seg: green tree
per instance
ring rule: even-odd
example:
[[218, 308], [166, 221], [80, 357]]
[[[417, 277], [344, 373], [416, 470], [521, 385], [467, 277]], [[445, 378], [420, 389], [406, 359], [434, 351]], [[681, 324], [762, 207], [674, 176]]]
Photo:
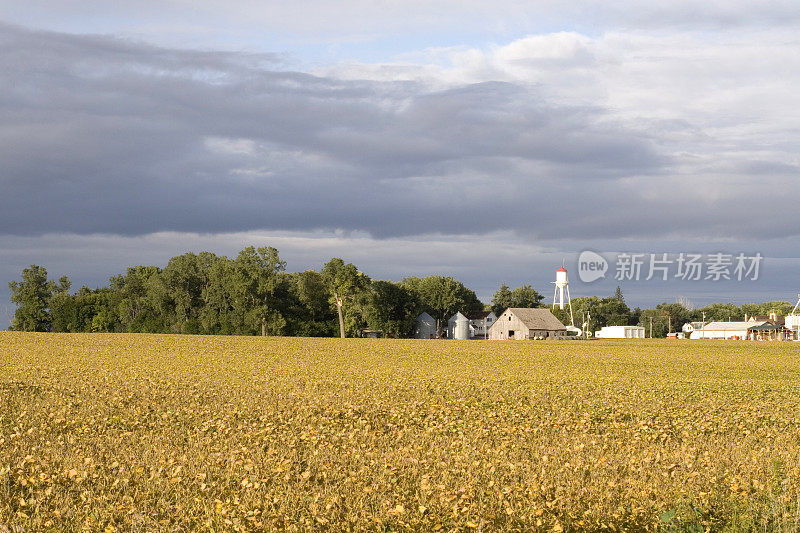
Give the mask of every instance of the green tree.
[[48, 304], [50, 310], [51, 322], [51, 331], [56, 332], [77, 332], [81, 330], [77, 322], [77, 318], [75, 314], [75, 302], [73, 296], [69, 293], [71, 286], [71, 282], [66, 276], [62, 276], [59, 280], [58, 284], [52, 284], [53, 291], [49, 299]]
[[663, 315], [667, 317], [667, 322], [668, 328], [671, 328], [669, 332], [673, 332], [680, 331], [681, 327], [687, 322], [691, 321], [692, 316], [692, 312], [687, 309], [680, 303], [669, 303], [665, 302], [656, 306], [656, 309], [660, 311]]
[[12, 323], [12, 330], [40, 332], [51, 331], [51, 320], [49, 308], [49, 301], [55, 289], [55, 284], [47, 280], [47, 272], [45, 268], [37, 265], [33, 265], [22, 270], [22, 282], [13, 281], [8, 284], [11, 292], [11, 300], [17, 307]]
[[504, 283], [503, 283], [498, 291], [493, 294], [491, 310], [498, 316], [508, 308], [532, 308], [539, 307], [544, 297], [529, 285], [523, 285], [512, 290]]
[[541, 301], [545, 298], [529, 285], [524, 285], [514, 289], [511, 294], [512, 307], [525, 308], [535, 308], [540, 306]]
[[116, 276], [111, 278], [110, 283], [116, 306], [116, 318], [122, 330], [127, 332], [156, 333], [169, 331], [166, 324], [156, 297], [157, 290], [154, 289], [157, 285], [161, 269], [155, 266], [137, 266], [128, 268], [125, 275]]
[[745, 304], [741, 306], [742, 316], [745, 312], [750, 316], [768, 316], [773, 312], [777, 313], [780, 316], [784, 316], [788, 314], [792, 311], [794, 304], [784, 301], [772, 301], [758, 304]]
[[419, 313], [421, 306], [416, 294], [403, 285], [387, 281], [373, 281], [371, 288], [368, 304], [365, 309], [365, 315], [368, 327], [372, 329], [381, 330], [388, 334], [393, 333], [400, 337], [408, 337], [412, 335], [416, 317]]
[[707, 322], [716, 321], [743, 320], [744, 313], [740, 307], [730, 303], [714, 303], [696, 310], [691, 313], [691, 318], [698, 321], [703, 319]]
[[621, 289], [622, 288], [618, 285], [616, 288], [615, 292], [613, 297], [617, 300], [624, 303], [624, 298]]
[[693, 314], [681, 304], [664, 302], [653, 308], [642, 310], [639, 316], [639, 325], [645, 328], [647, 336], [650, 336], [652, 320], [652, 334], [654, 338], [666, 337], [667, 333], [679, 331], [685, 323], [691, 321]]
[[368, 304], [370, 284], [370, 278], [360, 271], [351, 263], [346, 263], [340, 258], [333, 258], [324, 265], [320, 273], [329, 291], [329, 301], [332, 310], [336, 311], [336, 296], [340, 297], [343, 302], [342, 309], [345, 331], [346, 335], [353, 336], [361, 329], [366, 328], [365, 308]]
[[274, 297], [281, 280], [279, 274], [285, 270], [286, 264], [279, 257], [277, 249], [270, 247], [261, 247], [257, 249], [251, 246], [241, 251], [233, 263], [233, 277], [230, 285], [234, 315], [237, 319], [240, 333], [253, 334], [261, 332], [272, 335], [280, 335], [286, 323], [279, 309], [279, 302]]
[[437, 329], [441, 330], [451, 316], [457, 312], [482, 311], [483, 305], [473, 291], [464, 286], [461, 282], [450, 277], [440, 276], [429, 276], [424, 278], [414, 277], [405, 278], [402, 283], [407, 288], [416, 295], [423, 309], [437, 320]]
[[330, 291], [322, 275], [313, 269], [289, 275], [289, 310], [287, 320], [289, 334], [299, 336], [333, 336], [338, 329], [336, 312], [332, 308], [330, 302]]
[[512, 292], [504, 282], [499, 289], [494, 294], [492, 298], [492, 305], [491, 309], [498, 318], [506, 309], [513, 307]]

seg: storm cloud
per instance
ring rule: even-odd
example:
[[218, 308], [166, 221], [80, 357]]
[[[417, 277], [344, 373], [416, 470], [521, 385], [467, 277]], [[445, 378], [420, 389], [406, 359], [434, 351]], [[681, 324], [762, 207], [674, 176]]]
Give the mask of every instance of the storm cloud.
[[[285, 69], [276, 55], [168, 49], [111, 37], [70, 35], [5, 25], [0, 28], [0, 70], [5, 88], [0, 121], [0, 158], [3, 162], [0, 227], [5, 235], [35, 235], [55, 232], [139, 235], [162, 231], [218, 233], [264, 229], [361, 231], [379, 237], [465, 232], [465, 218], [482, 221], [470, 231], [478, 234], [507, 229], [532, 238], [595, 236], [638, 237], [671, 235], [700, 228], [712, 236], [762, 231], [756, 222], [736, 223], [742, 208], [763, 215], [785, 202], [781, 196], [742, 186], [727, 190], [721, 173], [755, 173], [767, 184], [776, 175], [797, 175], [796, 164], [735, 154], [725, 160], [710, 160], [711, 154], [686, 155], [676, 151], [700, 138], [703, 147], [719, 151], [703, 128], [720, 126], [630, 115], [631, 111], [609, 105], [613, 98], [555, 98], [547, 73], [596, 68], [599, 50], [567, 36], [566, 52], [562, 35], [548, 43], [517, 43], [479, 62], [491, 79], [449, 80], [446, 72], [416, 80], [353, 79], [346, 70], [317, 75]], [[464, 77], [482, 77], [462, 67]]]

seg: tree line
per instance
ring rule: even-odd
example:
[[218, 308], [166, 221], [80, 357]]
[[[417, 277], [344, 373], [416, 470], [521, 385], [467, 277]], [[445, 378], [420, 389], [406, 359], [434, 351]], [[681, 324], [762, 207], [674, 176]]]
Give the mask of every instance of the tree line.
[[[319, 271], [289, 272], [277, 249], [270, 247], [247, 247], [233, 259], [208, 252], [188, 253], [171, 258], [165, 267], [135, 266], [110, 279], [107, 287], [91, 288], [84, 286], [73, 292], [69, 277], [50, 280], [46, 268], [36, 265], [23, 269], [20, 280], [10, 282], [11, 300], [17, 307], [11, 323], [11, 330], [53, 332], [118, 332], [314, 336], [336, 336], [339, 332], [336, 298], [342, 298], [342, 315], [346, 336], [355, 336], [365, 329], [379, 330], [398, 337], [412, 337], [417, 315], [427, 311], [444, 330], [450, 315], [491, 309], [498, 316], [508, 307], [539, 307], [544, 297], [528, 284], [512, 289], [504, 283], [494, 294], [490, 304], [484, 304], [461, 282], [449, 276], [408, 277], [399, 282], [373, 279], [340, 258], [332, 258]], [[641, 325], [649, 328], [653, 318], [653, 335], [659, 337], [689, 321], [742, 319], [743, 315], [764, 315], [773, 310], [785, 315], [793, 306], [787, 302], [770, 302], [763, 304], [715, 304], [691, 311], [680, 304], [663, 303], [651, 309], [628, 308], [619, 288], [612, 297], [580, 297], [572, 300], [575, 322], [579, 327], [588, 319], [590, 331], [609, 325]], [[569, 324], [568, 310], [553, 311], [564, 324]]]
[[416, 317], [424, 310], [444, 324], [454, 312], [482, 310], [483, 305], [473, 291], [449, 276], [408, 277], [401, 282], [373, 280], [352, 264], [334, 257], [318, 271], [286, 272], [286, 264], [273, 247], [247, 247], [233, 259], [208, 252], [182, 254], [170, 259], [166, 267], [138, 266], [128, 268], [125, 274], [112, 277], [107, 286], [93, 289], [85, 286], [72, 293], [70, 280], [66, 276], [51, 281], [44, 267], [33, 265], [23, 270], [20, 281], [10, 282], [11, 299], [17, 306], [10, 329], [23, 331], [180, 333], [253, 335], [334, 336], [340, 332], [335, 298], [342, 298], [342, 312], [346, 335], [353, 336], [363, 329], [376, 329], [401, 337], [412, 336]]

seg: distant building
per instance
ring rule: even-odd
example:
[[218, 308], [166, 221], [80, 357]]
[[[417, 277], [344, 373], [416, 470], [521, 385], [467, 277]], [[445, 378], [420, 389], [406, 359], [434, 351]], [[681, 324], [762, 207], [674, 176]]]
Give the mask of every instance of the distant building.
[[749, 316], [745, 315], [745, 320], [751, 322], [769, 322], [770, 324], [783, 326], [785, 323], [785, 317], [781, 316], [774, 312], [767, 316], [758, 315], [747, 317]]
[[786, 317], [785, 326], [792, 336], [793, 340], [800, 340], [800, 315], [790, 315]]
[[631, 326], [625, 325], [623, 326], [605, 326], [595, 333], [595, 338], [607, 338], [630, 339], [641, 339], [645, 338], [645, 328], [640, 326]]
[[743, 340], [786, 340], [792, 338], [792, 331], [784, 325], [783, 316], [778, 320], [754, 320], [731, 322], [712, 322], [706, 325], [701, 329], [696, 329], [691, 335], [690, 339], [720, 339]]
[[359, 331], [359, 336], [362, 338], [370, 338], [377, 339], [383, 337], [383, 331], [381, 330], [363, 329]]
[[726, 339], [743, 340], [748, 338], [748, 330], [753, 327], [759, 326], [768, 323], [765, 321], [716, 321], [705, 325], [699, 329], [695, 329], [691, 334], [690, 339]]
[[687, 338], [695, 331], [703, 328], [704, 323], [701, 321], [694, 322], [690, 322], [686, 323], [682, 326], [682, 331]]
[[493, 323], [497, 320], [497, 316], [491, 311], [482, 311], [478, 312], [469, 312], [464, 314], [469, 321], [471, 334], [470, 337], [480, 337], [487, 338], [489, 329]]
[[424, 312], [418, 316], [415, 323], [414, 334], [414, 338], [421, 339], [435, 339], [437, 336], [437, 327], [436, 320], [426, 312]]
[[549, 309], [543, 308], [508, 308], [503, 313], [489, 328], [489, 338], [493, 340], [525, 340], [563, 338], [567, 337], [566, 327], [555, 317]]

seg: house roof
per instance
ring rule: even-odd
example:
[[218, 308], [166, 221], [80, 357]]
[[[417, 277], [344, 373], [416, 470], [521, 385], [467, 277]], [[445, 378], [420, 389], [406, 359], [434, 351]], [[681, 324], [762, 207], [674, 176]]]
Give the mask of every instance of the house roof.
[[778, 314], [776, 320], [772, 320], [771, 316], [758, 315], [751, 317], [750, 321], [754, 321], [758, 322], [765, 321], [775, 324], [780, 325], [785, 325], [785, 317]]
[[733, 322], [712, 322], [704, 326], [701, 331], [743, 331], [755, 327], [762, 326], [768, 322], [764, 321], [760, 321], [754, 322], [750, 321], [746, 322], [742, 321], [737, 321]]
[[549, 309], [543, 308], [510, 308], [505, 311], [516, 316], [523, 324], [530, 329], [541, 330], [566, 330], [565, 326], [553, 315]]
[[757, 330], [776, 330], [784, 328], [783, 324], [778, 324], [764, 323], [766, 324], [752, 326], [748, 329]]
[[470, 320], [482, 320], [489, 316], [493, 312], [489, 311], [476, 311], [474, 312], [469, 312], [465, 313], [466, 318]]

